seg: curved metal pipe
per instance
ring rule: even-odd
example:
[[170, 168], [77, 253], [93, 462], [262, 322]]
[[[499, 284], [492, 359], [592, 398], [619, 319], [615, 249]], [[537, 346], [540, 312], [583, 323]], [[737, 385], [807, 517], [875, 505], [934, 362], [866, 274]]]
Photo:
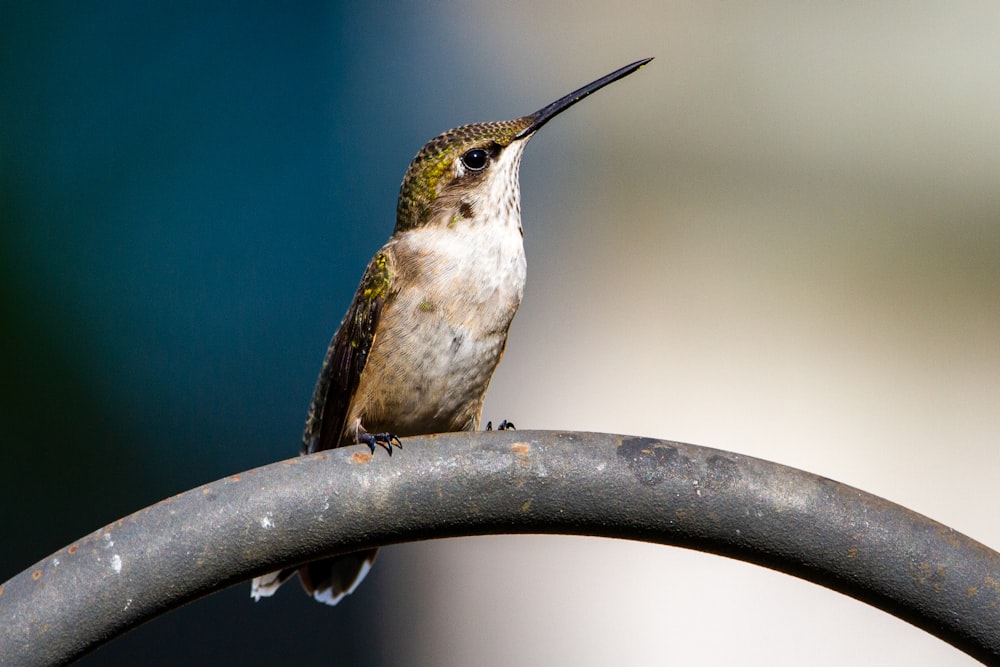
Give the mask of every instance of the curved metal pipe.
[[1000, 665], [1000, 554], [951, 529], [883, 499], [809, 473], [738, 454], [669, 441], [594, 433], [510, 431], [465, 433], [407, 438], [400, 456], [371, 456], [365, 446], [338, 449], [284, 461], [222, 479], [157, 503], [89, 535], [46, 558], [0, 587], [0, 656], [14, 664], [55, 664], [72, 660], [157, 615], [252, 576], [323, 555], [422, 539], [499, 533], [554, 533], [626, 538], [697, 549], [752, 562], [824, 585], [873, 605], [918, 626], [984, 662]]

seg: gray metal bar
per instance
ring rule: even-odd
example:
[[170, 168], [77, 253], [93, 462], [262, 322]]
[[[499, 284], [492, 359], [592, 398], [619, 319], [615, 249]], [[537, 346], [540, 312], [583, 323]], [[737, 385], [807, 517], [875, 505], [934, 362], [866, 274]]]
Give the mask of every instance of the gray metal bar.
[[157, 503], [89, 535], [46, 558], [0, 587], [0, 663], [15, 665], [57, 664], [74, 659], [145, 621], [192, 600], [269, 570], [324, 555], [420, 539], [499, 533], [557, 533], [626, 538], [692, 548], [752, 562], [809, 580], [869, 603], [918, 626], [984, 662], [1000, 665], [1000, 554], [940, 524], [880, 498], [815, 475], [738, 454], [668, 441], [593, 433], [510, 431], [468, 433], [408, 438], [393, 458], [360, 446], [284, 461], [226, 478]]

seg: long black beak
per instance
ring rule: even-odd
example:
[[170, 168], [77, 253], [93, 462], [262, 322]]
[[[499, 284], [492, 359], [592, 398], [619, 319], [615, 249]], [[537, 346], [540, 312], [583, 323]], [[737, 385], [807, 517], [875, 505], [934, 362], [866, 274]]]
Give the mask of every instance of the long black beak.
[[565, 96], [528, 116], [533, 120], [529, 126], [514, 136], [513, 140], [519, 140], [530, 136], [551, 119], [594, 92], [636, 71], [651, 61], [654, 58], [646, 58], [621, 68]]

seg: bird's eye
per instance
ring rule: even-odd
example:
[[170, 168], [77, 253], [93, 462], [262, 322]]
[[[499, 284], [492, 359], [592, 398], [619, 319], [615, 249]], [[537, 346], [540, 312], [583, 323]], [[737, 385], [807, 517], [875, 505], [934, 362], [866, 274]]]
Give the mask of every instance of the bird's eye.
[[483, 149], [476, 148], [468, 151], [461, 156], [462, 164], [471, 171], [479, 171], [483, 169], [488, 165], [489, 159], [489, 153]]

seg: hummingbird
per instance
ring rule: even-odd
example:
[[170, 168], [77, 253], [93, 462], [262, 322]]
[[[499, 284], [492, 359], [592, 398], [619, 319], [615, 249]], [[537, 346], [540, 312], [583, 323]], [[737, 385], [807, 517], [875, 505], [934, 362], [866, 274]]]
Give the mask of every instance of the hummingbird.
[[[520, 211], [519, 163], [527, 143], [549, 120], [599, 89], [634, 72], [653, 59], [648, 57], [619, 69], [526, 116], [507, 121], [475, 123], [454, 128], [430, 140], [411, 161], [400, 187], [393, 235], [368, 264], [352, 302], [328, 348], [310, 406], [299, 454], [365, 443], [374, 455], [378, 446], [389, 452], [402, 447], [401, 437], [478, 429], [487, 388], [505, 349], [509, 327], [521, 301], [525, 285], [526, 267]], [[252, 579], [252, 598], [268, 597], [297, 572], [304, 590], [318, 601], [333, 605], [355, 590], [373, 565], [376, 548], [307, 563]], [[504, 420], [499, 428], [513, 427]]]

